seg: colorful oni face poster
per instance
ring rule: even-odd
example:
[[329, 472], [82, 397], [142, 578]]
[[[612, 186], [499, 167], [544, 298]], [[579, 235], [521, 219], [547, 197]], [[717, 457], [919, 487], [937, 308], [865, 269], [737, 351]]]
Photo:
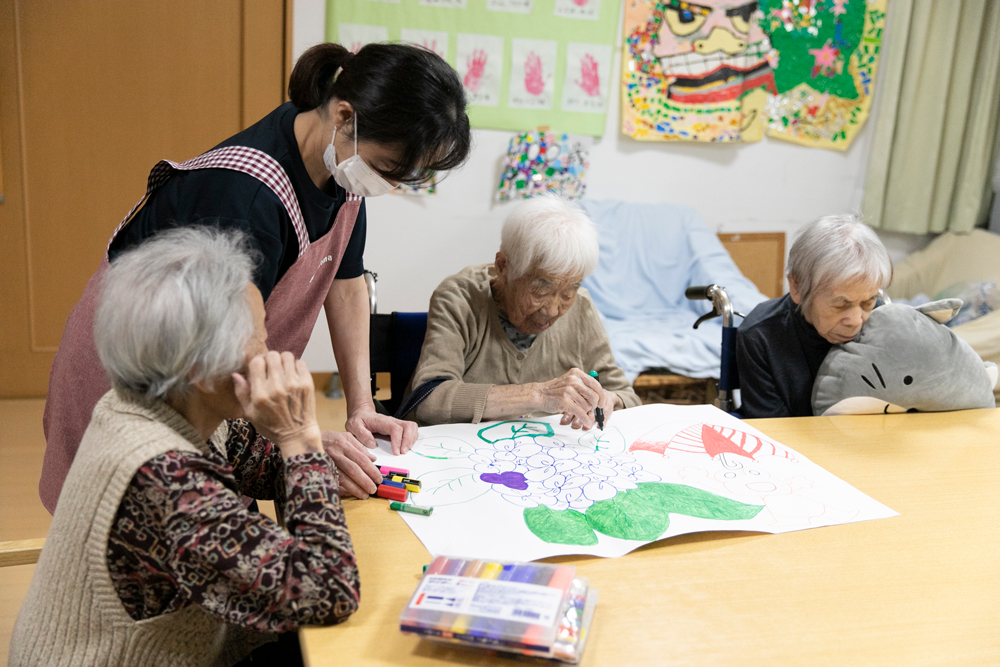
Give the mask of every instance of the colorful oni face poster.
[[763, 110], [769, 93], [775, 93], [774, 54], [770, 41], [761, 26], [763, 14], [757, 1], [741, 3], [730, 0], [699, 0], [698, 4], [679, 0], [627, 0], [625, 12], [622, 87], [623, 133], [640, 140], [681, 140], [711, 142], [759, 141], [763, 131]]
[[885, 21], [887, 0], [763, 0], [760, 4], [765, 16], [763, 22], [770, 34], [778, 63], [775, 73], [777, 93], [769, 99], [765, 112], [767, 135], [808, 146], [845, 150], [869, 114]]

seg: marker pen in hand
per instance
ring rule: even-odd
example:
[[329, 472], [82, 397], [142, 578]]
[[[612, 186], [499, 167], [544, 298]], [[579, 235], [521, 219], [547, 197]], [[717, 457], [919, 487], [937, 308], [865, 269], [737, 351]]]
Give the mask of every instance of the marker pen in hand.
[[[600, 407], [596, 407], [594, 411], [595, 418], [600, 430], [604, 430], [604, 410]], [[593, 370], [588, 374], [596, 380], [598, 380], [598, 372], [595, 370]]]

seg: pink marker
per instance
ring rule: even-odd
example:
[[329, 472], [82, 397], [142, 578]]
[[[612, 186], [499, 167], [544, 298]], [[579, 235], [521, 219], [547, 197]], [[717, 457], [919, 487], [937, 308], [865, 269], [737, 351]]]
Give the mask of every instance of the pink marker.
[[408, 477], [410, 473], [409, 470], [397, 468], [386, 466], [379, 466], [380, 471], [382, 475], [386, 477], [390, 476], [394, 474], [398, 475], [402, 475], [404, 477]]

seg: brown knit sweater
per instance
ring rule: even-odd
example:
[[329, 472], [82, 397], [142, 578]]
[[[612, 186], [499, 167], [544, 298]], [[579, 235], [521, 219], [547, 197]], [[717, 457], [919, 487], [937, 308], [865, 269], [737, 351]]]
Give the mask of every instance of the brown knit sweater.
[[487, 395], [492, 386], [546, 382], [577, 368], [586, 372], [597, 370], [603, 389], [616, 393], [626, 408], [641, 404], [625, 376], [615, 364], [606, 333], [587, 291], [581, 288], [572, 307], [548, 329], [537, 336], [529, 349], [522, 352], [515, 347], [504, 331], [490, 290], [490, 279], [496, 276], [493, 264], [468, 267], [444, 280], [433, 293], [429, 307], [427, 332], [412, 384], [416, 386], [435, 377], [447, 377], [415, 411], [418, 421], [424, 424], [469, 422], [476, 423], [482, 420]]

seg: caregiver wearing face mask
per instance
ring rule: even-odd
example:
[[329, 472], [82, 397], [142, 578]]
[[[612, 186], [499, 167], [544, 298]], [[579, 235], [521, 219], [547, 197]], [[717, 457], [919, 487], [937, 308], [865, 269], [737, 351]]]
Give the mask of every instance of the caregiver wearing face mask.
[[101, 277], [119, 254], [164, 229], [194, 224], [245, 230], [259, 258], [253, 281], [265, 301], [268, 348], [302, 355], [321, 307], [325, 305], [335, 355], [347, 400], [347, 433], [323, 432], [324, 447], [339, 468], [341, 492], [365, 498], [382, 479], [367, 448], [375, 447], [374, 433], [390, 437], [394, 453], [409, 450], [416, 438], [416, 425], [376, 413], [371, 397], [368, 349], [369, 311], [363, 261], [366, 230], [365, 197], [384, 195], [401, 182], [419, 183], [436, 171], [458, 167], [470, 153], [470, 133], [463, 88], [455, 71], [435, 53], [406, 45], [369, 44], [355, 54], [336, 44], [320, 44], [305, 52], [295, 65], [289, 81], [289, 102], [203, 155], [182, 163], [161, 161], [150, 172], [147, 191], [111, 237], [106, 255], [69, 317], [51, 373], [44, 420], [47, 447], [39, 490], [43, 504], [52, 512], [95, 403], [110, 388], [93, 343], [93, 314]]

